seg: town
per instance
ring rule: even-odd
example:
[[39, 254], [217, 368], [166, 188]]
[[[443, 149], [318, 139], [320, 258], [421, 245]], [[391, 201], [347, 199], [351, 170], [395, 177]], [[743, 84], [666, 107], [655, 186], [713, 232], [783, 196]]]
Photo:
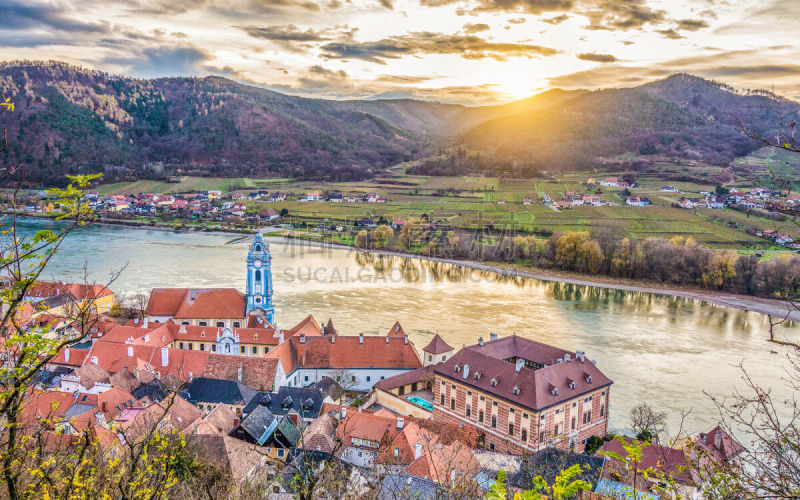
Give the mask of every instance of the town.
[[[685, 497], [698, 497], [704, 480], [693, 468], [700, 462], [733, 460], [744, 448], [719, 426], [671, 445], [640, 436], [609, 439], [609, 412], [613, 382], [587, 353], [544, 344], [520, 335], [476, 331], [475, 344], [456, 349], [437, 334], [418, 349], [398, 321], [383, 335], [349, 335], [336, 327], [332, 318], [320, 323], [311, 314], [295, 326], [281, 328], [275, 314], [270, 247], [259, 232], [253, 239], [241, 271], [247, 276], [245, 293], [233, 288], [153, 288], [143, 309], [127, 321], [119, 320], [114, 293], [106, 286], [40, 281], [29, 289], [15, 321], [24, 329], [42, 329], [47, 337], [72, 340], [54, 355], [29, 391], [21, 420], [45, 423], [45, 434], [75, 442], [88, 433], [95, 437], [105, 453], [115, 457], [126, 445], [145, 439], [149, 426], [180, 431], [198, 459], [225, 470], [235, 482], [260, 478], [272, 498], [294, 498], [297, 472], [311, 463], [337, 463], [346, 476], [345, 491], [374, 488], [382, 498], [437, 498], [445, 491], [453, 498], [478, 498], [490, 490], [501, 470], [507, 472], [510, 491], [528, 490], [532, 476], [553, 477], [552, 464], [577, 465], [598, 498], [616, 498], [619, 493], [652, 495], [668, 476]], [[638, 440], [642, 447], [638, 461], [655, 471], [650, 479], [627, 475], [627, 448]]]

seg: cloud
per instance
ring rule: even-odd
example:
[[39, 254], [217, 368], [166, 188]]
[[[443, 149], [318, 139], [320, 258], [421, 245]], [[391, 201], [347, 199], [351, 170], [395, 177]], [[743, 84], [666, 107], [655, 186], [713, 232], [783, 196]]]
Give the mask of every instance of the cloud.
[[617, 58], [610, 54], [586, 53], [582, 53], [576, 57], [581, 60], [605, 63], [616, 62]]
[[549, 24], [556, 25], [561, 23], [569, 19], [569, 16], [565, 14], [561, 14], [552, 18], [546, 19], [542, 19], [541, 21]]
[[472, 34], [490, 30], [490, 26], [488, 24], [478, 23], [479, 24], [473, 23], [466, 23], [463, 27], [464, 32], [468, 34]]
[[674, 29], [670, 28], [670, 29], [657, 30], [656, 32], [660, 34], [666, 38], [676, 40], [685, 38], [684, 36], [679, 33]]
[[524, 24], [526, 21], [526, 19], [522, 17], [518, 18], [514, 18], [508, 19], [508, 22], [511, 24]]
[[410, 85], [419, 83], [427, 81], [434, 79], [433, 77], [425, 76], [401, 75], [382, 75], [375, 80], [376, 81], [386, 83], [401, 85]]
[[696, 31], [703, 28], [707, 28], [709, 25], [706, 21], [702, 20], [684, 19], [679, 21], [678, 19], [676, 28], [679, 30], [690, 31]]
[[363, 42], [339, 42], [322, 45], [322, 57], [329, 59], [358, 59], [385, 65], [387, 59], [397, 59], [409, 55], [434, 54], [456, 54], [466, 59], [477, 59], [492, 58], [503, 62], [510, 57], [523, 57], [532, 58], [540, 56], [551, 56], [560, 52], [556, 49], [525, 43], [494, 43], [474, 35], [447, 34], [426, 32], [419, 32], [385, 38], [377, 41]]
[[208, 52], [192, 46], [179, 47], [169, 46], [159, 46], [157, 47], [148, 47], [137, 51], [127, 56], [103, 58], [101, 62], [126, 67], [126, 71], [137, 77], [146, 78], [153, 78], [167, 76], [193, 76], [207, 72], [203, 65], [212, 58]]
[[270, 26], [266, 27], [250, 26], [239, 26], [239, 28], [252, 37], [266, 40], [286, 42], [319, 42], [331, 40], [320, 32], [309, 29], [302, 31], [292, 24], [284, 26]]
[[0, 31], [20, 31], [41, 28], [74, 34], [106, 34], [111, 32], [110, 23], [101, 20], [93, 21], [87, 21], [80, 18], [78, 13], [59, 5], [49, 5], [27, 1], [23, 2], [9, 1], [4, 0], [0, 5]]

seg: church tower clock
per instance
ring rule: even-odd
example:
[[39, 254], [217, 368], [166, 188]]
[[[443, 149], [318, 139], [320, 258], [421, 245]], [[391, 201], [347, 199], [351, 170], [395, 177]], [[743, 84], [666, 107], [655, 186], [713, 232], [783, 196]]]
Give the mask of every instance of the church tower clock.
[[260, 310], [264, 313], [265, 320], [274, 325], [274, 308], [272, 300], [273, 291], [271, 269], [271, 256], [268, 243], [265, 242], [261, 233], [256, 233], [248, 252], [247, 261], [246, 314]]

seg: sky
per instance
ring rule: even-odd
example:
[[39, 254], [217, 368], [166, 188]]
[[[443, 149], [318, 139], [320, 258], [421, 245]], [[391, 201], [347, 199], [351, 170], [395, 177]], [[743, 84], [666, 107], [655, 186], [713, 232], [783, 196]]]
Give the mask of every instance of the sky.
[[728, 83], [739, 88], [762, 88], [800, 99], [800, 0], [157, 0], [0, 0], [0, 59], [60, 60], [108, 72], [144, 78], [218, 75], [292, 94], [328, 98], [409, 97], [474, 105], [507, 102], [553, 88], [584, 89], [634, 86], [682, 71]]

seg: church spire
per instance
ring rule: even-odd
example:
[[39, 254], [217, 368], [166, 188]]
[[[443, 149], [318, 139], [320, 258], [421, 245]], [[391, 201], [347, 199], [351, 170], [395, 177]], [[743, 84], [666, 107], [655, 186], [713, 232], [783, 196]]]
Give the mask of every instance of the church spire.
[[273, 291], [272, 286], [271, 263], [271, 256], [268, 243], [265, 242], [261, 233], [257, 233], [251, 243], [247, 257], [246, 314], [261, 310], [269, 323], [274, 324], [274, 308], [272, 300]]

